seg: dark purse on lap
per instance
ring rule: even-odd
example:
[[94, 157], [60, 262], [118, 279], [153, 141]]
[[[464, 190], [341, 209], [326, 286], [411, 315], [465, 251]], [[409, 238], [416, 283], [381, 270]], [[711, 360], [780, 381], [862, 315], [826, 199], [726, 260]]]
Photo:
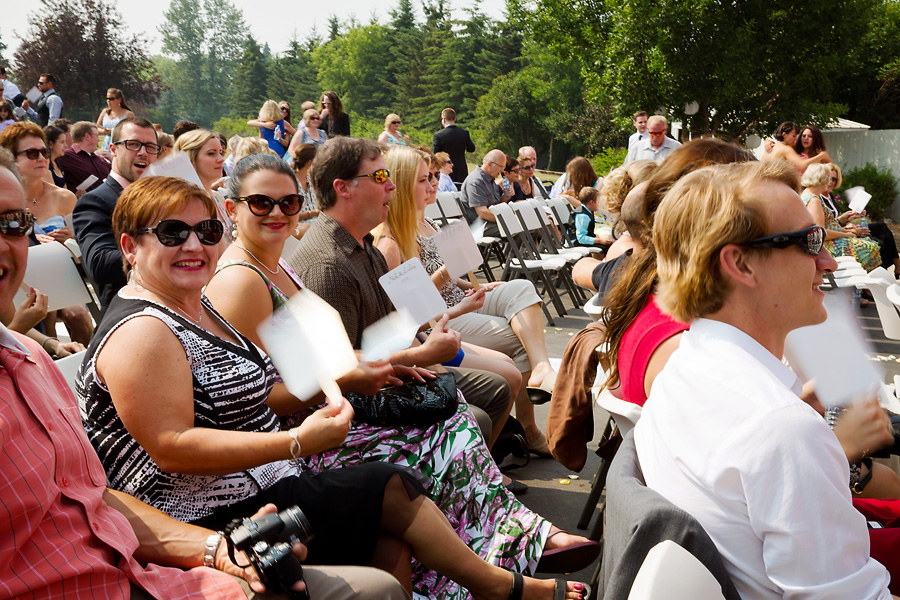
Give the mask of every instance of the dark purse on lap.
[[402, 426], [411, 425], [426, 427], [445, 420], [457, 412], [458, 402], [457, 389], [454, 376], [449, 373], [440, 373], [433, 379], [422, 383], [414, 381], [399, 386], [382, 389], [374, 397], [349, 392], [344, 395], [354, 408], [355, 414], [354, 420], [365, 423], [386, 426]]

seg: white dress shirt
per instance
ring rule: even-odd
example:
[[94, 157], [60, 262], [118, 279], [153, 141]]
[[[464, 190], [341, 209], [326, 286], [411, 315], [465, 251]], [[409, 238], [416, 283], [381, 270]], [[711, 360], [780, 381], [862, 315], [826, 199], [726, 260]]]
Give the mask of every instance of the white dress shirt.
[[630, 146], [626, 157], [623, 164], [627, 164], [637, 160], [652, 160], [658, 164], [661, 163], [666, 156], [676, 149], [681, 146], [681, 143], [667, 136], [659, 148], [654, 148], [652, 145], [651, 137], [648, 133], [644, 138]]
[[743, 599], [889, 600], [889, 575], [882, 565], [870, 557], [866, 520], [851, 504], [848, 462], [836, 438], [821, 416], [799, 398], [800, 383], [795, 374], [751, 337], [729, 324], [698, 318], [683, 335], [679, 347], [656, 380], [634, 431], [638, 457], [648, 486], [695, 517], [717, 545], [727, 569]]
[[2, 82], [3, 90], [3, 95], [5, 99], [12, 102], [15, 97], [21, 94], [20, 88], [12, 82], [7, 79], [2, 79], [0, 82]]

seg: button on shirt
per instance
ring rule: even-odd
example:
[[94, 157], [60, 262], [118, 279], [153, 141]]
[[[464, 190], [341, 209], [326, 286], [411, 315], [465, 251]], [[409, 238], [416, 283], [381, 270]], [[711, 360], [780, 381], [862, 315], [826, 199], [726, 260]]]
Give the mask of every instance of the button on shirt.
[[630, 146], [624, 164], [639, 160], [652, 160], [658, 164], [674, 150], [681, 146], [681, 143], [669, 137], [665, 137], [663, 142], [659, 148], [653, 148], [650, 134], [645, 134], [644, 138]]
[[696, 319], [682, 336], [680, 344], [655, 382], [634, 433], [638, 457], [648, 486], [695, 517], [714, 541], [741, 596], [747, 599], [889, 599], [889, 574], [881, 564], [869, 557], [869, 540], [865, 518], [852, 506], [849, 488], [849, 464], [839, 444], [821, 416], [799, 398], [800, 384], [794, 373], [749, 336], [734, 327], [718, 321]]
[[461, 196], [467, 219], [470, 223], [479, 217], [473, 207], [480, 206], [491, 206], [502, 202], [500, 188], [494, 183], [494, 179], [479, 166], [473, 172], [468, 175], [462, 185]]
[[154, 565], [143, 567], [132, 557], [139, 544], [129, 523], [121, 513], [109, 507], [102, 497], [106, 487], [106, 475], [84, 432], [77, 403], [59, 370], [35, 342], [0, 328], [0, 479], [3, 483], [0, 510], [0, 597], [59, 598], [127, 598], [133, 583], [158, 598], [247, 598], [232, 577], [203, 567], [186, 571]]

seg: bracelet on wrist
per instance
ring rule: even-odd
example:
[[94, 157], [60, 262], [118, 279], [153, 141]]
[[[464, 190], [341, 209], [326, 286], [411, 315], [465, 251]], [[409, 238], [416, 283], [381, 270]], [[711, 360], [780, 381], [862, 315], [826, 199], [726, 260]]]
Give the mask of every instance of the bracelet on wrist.
[[217, 549], [223, 538], [224, 534], [221, 530], [208, 536], [205, 547], [204, 556], [204, 566], [210, 568], [215, 568], [215, 557]]
[[301, 457], [301, 445], [298, 438], [299, 430], [297, 426], [288, 431], [292, 441], [290, 447], [291, 458], [290, 460], [291, 464], [295, 465], [299, 464], [299, 460]]
[[[58, 338], [54, 337], [47, 337], [41, 344], [41, 348], [45, 350], [48, 354], [55, 355], [57, 350], [59, 349], [59, 342]], [[57, 346], [55, 350], [49, 349], [46, 347], [46, 343], [51, 340], [55, 340], [57, 342]]]

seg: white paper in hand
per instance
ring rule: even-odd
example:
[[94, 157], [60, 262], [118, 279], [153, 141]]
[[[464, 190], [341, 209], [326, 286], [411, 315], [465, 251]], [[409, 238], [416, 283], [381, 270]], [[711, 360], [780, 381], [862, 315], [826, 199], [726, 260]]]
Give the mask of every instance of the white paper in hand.
[[418, 257], [414, 257], [379, 278], [379, 282], [391, 300], [397, 310], [406, 309], [418, 327], [446, 311], [447, 306]]
[[261, 339], [265, 345], [268, 353], [291, 394], [302, 400], [309, 400], [321, 390], [332, 403], [341, 403], [341, 393], [336, 381], [356, 367], [358, 361], [343, 325], [339, 313], [326, 302], [309, 290], [303, 289], [292, 297], [286, 304], [274, 314], [270, 322], [263, 323], [258, 330]]
[[146, 171], [145, 176], [157, 176], [174, 177], [182, 179], [194, 184], [203, 189], [203, 184], [196, 172], [187, 154], [182, 152], [178, 152], [166, 158], [161, 161], [152, 163]]
[[418, 326], [406, 308], [393, 312], [372, 324], [363, 331], [361, 343], [362, 357], [364, 361], [373, 362], [389, 358], [393, 353], [410, 347], [418, 330]]
[[34, 109], [34, 105], [39, 101], [43, 94], [36, 86], [34, 86], [26, 92], [25, 95], [29, 101], [30, 105], [32, 105], [30, 108]]
[[828, 319], [823, 323], [794, 330], [786, 338], [785, 355], [797, 372], [807, 379], [815, 379], [815, 389], [817, 397], [825, 407], [840, 406], [852, 403], [854, 399], [869, 396], [876, 391], [884, 376], [876, 365], [864, 355], [872, 350], [866, 343], [857, 321], [853, 315], [846, 294], [827, 294], [824, 304], [828, 312]]
[[442, 258], [450, 276], [454, 278], [460, 277], [477, 268], [482, 264], [483, 258], [469, 228], [464, 220], [460, 219], [452, 224], [445, 226], [436, 234], [432, 238]]
[[866, 192], [864, 186], [856, 186], [846, 190], [844, 194], [848, 201], [849, 208], [855, 212], [860, 213], [865, 209], [872, 196]]
[[98, 176], [90, 174], [75, 188], [78, 190], [86, 190], [98, 180]]

